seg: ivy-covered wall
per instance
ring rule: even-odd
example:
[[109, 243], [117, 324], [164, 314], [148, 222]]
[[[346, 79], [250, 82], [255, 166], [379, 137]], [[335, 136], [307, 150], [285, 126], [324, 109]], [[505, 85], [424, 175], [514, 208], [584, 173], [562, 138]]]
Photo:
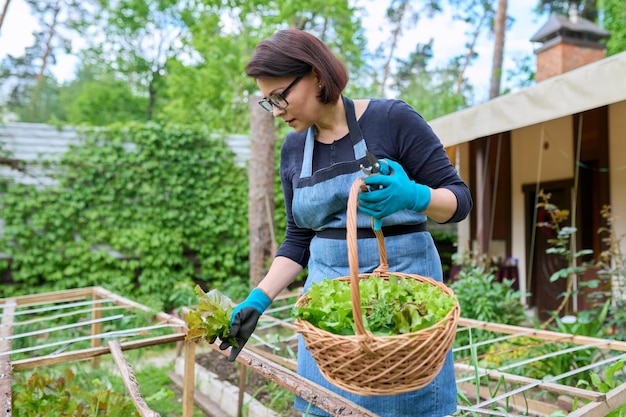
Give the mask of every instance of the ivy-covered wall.
[[234, 297], [245, 290], [248, 281], [247, 170], [235, 164], [235, 156], [222, 139], [218, 139], [203, 127], [149, 124], [116, 125], [83, 132], [84, 140], [80, 146], [74, 146], [56, 162], [43, 162], [53, 164], [57, 185], [46, 187], [12, 183], [6, 187], [1, 204], [5, 225], [0, 250], [12, 258], [12, 263], [0, 262], [0, 275], [10, 276], [10, 281], [2, 283], [0, 297], [93, 285], [98, 285], [164, 309], [193, 302], [193, 283], [224, 289]]

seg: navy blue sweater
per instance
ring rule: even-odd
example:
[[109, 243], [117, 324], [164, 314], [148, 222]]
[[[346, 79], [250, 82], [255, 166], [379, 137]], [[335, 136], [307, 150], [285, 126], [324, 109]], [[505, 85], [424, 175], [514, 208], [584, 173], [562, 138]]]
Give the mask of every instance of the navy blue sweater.
[[[472, 200], [469, 190], [452, 165], [441, 142], [423, 118], [416, 111], [402, 100], [372, 99], [358, 122], [366, 142], [368, 150], [380, 159], [386, 158], [399, 162], [413, 181], [434, 188], [447, 188], [455, 194], [458, 204], [456, 212], [447, 222], [458, 222], [465, 219], [472, 207]], [[309, 256], [309, 244], [315, 233], [309, 229], [302, 229], [295, 225], [291, 209], [293, 195], [301, 170], [306, 133], [290, 132], [281, 149], [280, 172], [285, 201], [287, 217], [287, 228], [285, 240], [279, 248], [277, 255], [286, 257], [306, 267]], [[347, 135], [331, 144], [323, 144], [316, 141], [313, 156], [313, 170], [316, 171], [342, 161], [354, 160], [354, 153], [350, 136]]]

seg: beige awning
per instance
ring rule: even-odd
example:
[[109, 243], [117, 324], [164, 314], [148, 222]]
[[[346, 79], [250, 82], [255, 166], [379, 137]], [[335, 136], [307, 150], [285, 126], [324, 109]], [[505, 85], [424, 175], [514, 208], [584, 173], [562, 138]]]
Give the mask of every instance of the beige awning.
[[435, 119], [429, 122], [446, 147], [483, 137], [528, 126], [626, 100], [626, 51], [552, 78], [543, 81], [535, 85], [515, 93], [498, 97], [482, 104]]

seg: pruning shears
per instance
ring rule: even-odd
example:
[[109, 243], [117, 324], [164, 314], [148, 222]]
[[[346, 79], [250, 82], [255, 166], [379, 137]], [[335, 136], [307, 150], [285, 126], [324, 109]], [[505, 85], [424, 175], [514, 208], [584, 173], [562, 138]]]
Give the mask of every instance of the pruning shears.
[[[362, 164], [360, 166], [361, 171], [366, 174], [366, 177], [377, 175], [381, 174], [381, 164], [377, 157], [368, 150], [366, 150], [366, 158], [369, 165], [370, 166], [366, 167]], [[382, 185], [378, 186], [369, 186], [364, 183], [360, 187], [362, 192], [367, 192], [382, 189], [383, 187]], [[381, 230], [382, 226], [382, 219], [372, 218], [372, 226], [373, 230], [377, 231]]]
[[[366, 150], [366, 159], [370, 166], [366, 167], [362, 164], [360, 166], [361, 171], [366, 174], [367, 177], [375, 175], [381, 174], [381, 164], [377, 157], [368, 150]], [[381, 186], [370, 186], [363, 184], [361, 188], [363, 192], [371, 191], [384, 188]]]
[[368, 150], [366, 150], [366, 157], [370, 167], [365, 167], [362, 163], [360, 166], [361, 171], [365, 173], [368, 176], [372, 175], [379, 174], [381, 166], [379, 161], [377, 157]]

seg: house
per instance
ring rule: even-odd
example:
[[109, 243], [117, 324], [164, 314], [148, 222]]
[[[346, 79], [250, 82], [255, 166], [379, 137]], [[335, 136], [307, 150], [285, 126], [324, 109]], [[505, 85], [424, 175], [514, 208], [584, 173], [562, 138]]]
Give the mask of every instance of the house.
[[[603, 205], [610, 205], [612, 212], [620, 217], [613, 228], [618, 236], [626, 233], [626, 88], [626, 52], [605, 59], [602, 40], [610, 35], [588, 21], [574, 16], [552, 16], [531, 40], [540, 44], [535, 51], [537, 58], [536, 84], [516, 93], [498, 97], [482, 104], [432, 120], [430, 124], [439, 136], [460, 173], [472, 190], [475, 206], [469, 218], [459, 225], [459, 251], [473, 250], [496, 259], [517, 259], [516, 278], [520, 291], [531, 294], [521, 300], [530, 307], [535, 307], [540, 316], [547, 310], [555, 310], [565, 287], [564, 281], [550, 282], [550, 275], [563, 267], [563, 257], [546, 254], [550, 230], [536, 226], [546, 213], [537, 206], [540, 190], [551, 193], [550, 202], [562, 209], [570, 210], [569, 219], [576, 228], [575, 250], [592, 249], [596, 255], [605, 247], [597, 230], [605, 224], [600, 213]], [[571, 309], [585, 309], [586, 297], [573, 298]], [[622, 242], [622, 251], [626, 250], [626, 242]]]

